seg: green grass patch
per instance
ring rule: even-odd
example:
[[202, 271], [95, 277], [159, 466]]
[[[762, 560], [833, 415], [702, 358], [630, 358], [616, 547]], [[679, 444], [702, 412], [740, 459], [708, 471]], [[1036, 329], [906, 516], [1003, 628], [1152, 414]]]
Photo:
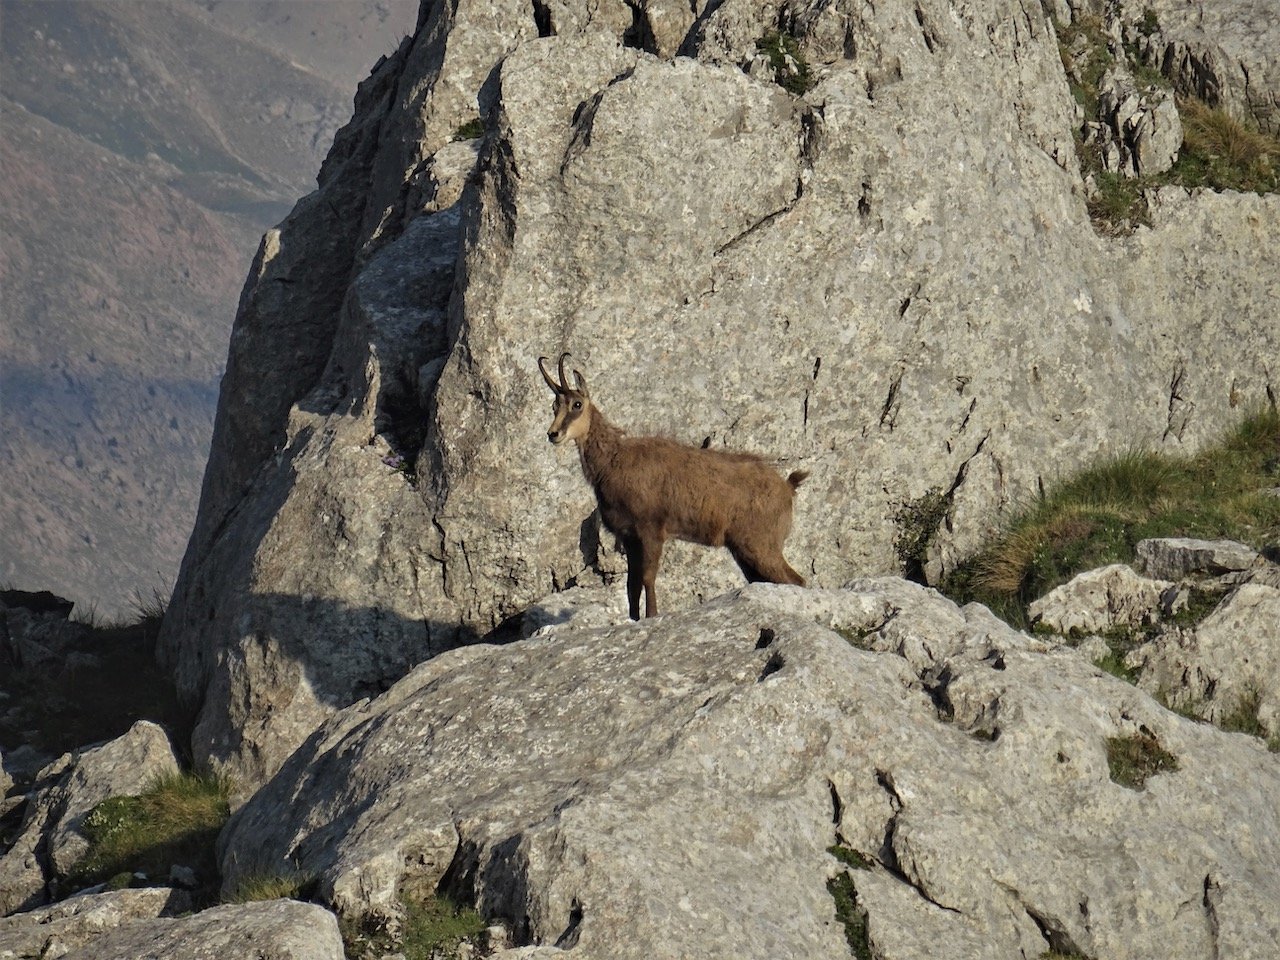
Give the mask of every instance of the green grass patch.
[[833, 630], [853, 647], [863, 650], [871, 650], [874, 645], [874, 641], [879, 629], [874, 627], [858, 628], [847, 626], [837, 626]]
[[1157, 774], [1177, 771], [1178, 765], [1176, 757], [1161, 748], [1155, 737], [1148, 733], [1143, 732], [1126, 737], [1107, 738], [1107, 755], [1110, 777], [1113, 782], [1134, 790], [1142, 790], [1147, 779]]
[[1259, 714], [1262, 699], [1261, 692], [1257, 687], [1251, 687], [1240, 697], [1235, 708], [1220, 718], [1217, 725], [1228, 731], [1245, 733], [1263, 739], [1271, 752], [1280, 752], [1280, 732], [1271, 735], [1265, 725], [1261, 722]]
[[866, 922], [865, 912], [858, 907], [855, 886], [848, 873], [843, 873], [828, 881], [827, 888], [834, 901], [837, 921], [843, 926], [850, 954], [856, 960], [872, 960], [872, 956]]
[[809, 65], [800, 48], [798, 40], [790, 34], [775, 30], [767, 33], [756, 42], [757, 49], [767, 57], [774, 75], [775, 82], [793, 95], [799, 96], [809, 91], [816, 83]]
[[1109, 642], [1109, 650], [1107, 654], [1094, 661], [1095, 666], [1131, 684], [1136, 684], [1138, 679], [1137, 672], [1126, 664], [1124, 651], [1111, 647]]
[[159, 778], [143, 795], [111, 797], [96, 806], [85, 819], [81, 830], [90, 842], [90, 849], [66, 879], [70, 891], [128, 875], [143, 874], [149, 881], [166, 881], [174, 864], [194, 869], [198, 885], [196, 896], [198, 903], [212, 903], [220, 881], [214, 848], [218, 834], [229, 816], [229, 784], [224, 778], [189, 774], [178, 774]]
[[[1280, 414], [1269, 408], [1245, 418], [1224, 440], [1190, 457], [1137, 451], [1107, 458], [1069, 478], [1064, 478], [1015, 515], [1003, 533], [984, 549], [959, 564], [938, 587], [957, 602], [980, 601], [1016, 628], [1029, 629], [1028, 603], [1082, 572], [1112, 563], [1133, 561], [1139, 540], [1157, 537], [1227, 538], [1260, 548], [1280, 537], [1280, 499], [1266, 491], [1276, 484], [1271, 465], [1280, 453]], [[1212, 606], [1204, 597], [1177, 623], [1203, 616]]]
[[488, 925], [474, 909], [457, 904], [445, 896], [429, 896], [423, 899], [403, 897], [404, 922], [396, 928], [369, 918], [359, 921], [344, 920], [340, 923], [347, 956], [353, 960], [376, 960], [390, 953], [399, 953], [407, 960], [448, 960], [462, 955], [465, 944], [479, 945]]

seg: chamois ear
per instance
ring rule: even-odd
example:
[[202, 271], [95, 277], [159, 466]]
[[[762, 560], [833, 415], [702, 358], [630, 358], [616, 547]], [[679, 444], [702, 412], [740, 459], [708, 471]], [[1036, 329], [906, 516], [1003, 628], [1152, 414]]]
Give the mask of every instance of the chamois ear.
[[576, 369], [573, 371], [578, 391], [585, 397], [589, 398], [589, 393], [586, 381], [581, 372]]

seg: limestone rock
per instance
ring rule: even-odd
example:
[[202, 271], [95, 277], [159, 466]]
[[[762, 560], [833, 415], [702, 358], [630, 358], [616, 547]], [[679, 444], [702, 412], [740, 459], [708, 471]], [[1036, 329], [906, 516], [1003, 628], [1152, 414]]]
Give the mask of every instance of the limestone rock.
[[[924, 587], [873, 579], [841, 592], [755, 585], [692, 611], [599, 630], [559, 625], [528, 641], [454, 650], [420, 666], [379, 698], [343, 710], [324, 725], [229, 823], [219, 846], [228, 885], [243, 873], [303, 868], [319, 875], [321, 891], [347, 916], [396, 914], [399, 888], [440, 885], [508, 926], [520, 948], [500, 956], [548, 958], [567, 948], [580, 958], [826, 958], [847, 953], [826, 881], [847, 870], [877, 957], [934, 958], [942, 941], [967, 957], [1039, 956], [1049, 950], [1118, 959], [1211, 958], [1228, 943], [1239, 957], [1263, 959], [1280, 949], [1280, 808], [1280, 763], [1258, 742], [1184, 719], [1064, 649], [1016, 633], [979, 607], [957, 608]], [[1132, 788], [1110, 779], [1108, 737], [1156, 743], [1176, 758], [1176, 765]], [[869, 872], [847, 868], [826, 851], [839, 842], [867, 859]]]
[[169, 916], [184, 909], [186, 894], [156, 887], [151, 890], [134, 890], [77, 898], [33, 913], [0, 920], [0, 956], [31, 960], [137, 960], [151, 957], [169, 960], [206, 960], [211, 957], [253, 957], [257, 960], [343, 960], [343, 947], [334, 915], [318, 906], [287, 900], [219, 906], [186, 916]]
[[1182, 90], [1192, 93], [1271, 134], [1280, 133], [1280, 55], [1276, 41], [1277, 19], [1274, 5], [1267, 0], [1227, 0], [1221, 3], [1193, 5], [1173, 0], [1142, 0], [1129, 8], [1130, 19], [1139, 22], [1150, 9], [1160, 29], [1146, 41], [1149, 61], [1161, 66]]
[[[326, 715], [386, 688], [423, 658], [484, 636], [560, 586], [614, 584], [622, 566], [572, 454], [546, 444], [547, 398], [534, 358], [570, 349], [605, 412], [627, 430], [758, 452], [813, 475], [799, 495], [788, 557], [814, 585], [833, 586], [867, 573], [902, 569], [895, 542], [929, 502], [928, 570], [947, 569], [1047, 476], [1068, 472], [1120, 444], [1194, 449], [1276, 387], [1270, 358], [1280, 354], [1272, 278], [1280, 271], [1278, 198], [1162, 191], [1151, 198], [1152, 226], [1118, 242], [1096, 236], [1087, 215], [1072, 136], [1076, 118], [1053, 31], [1040, 6], [985, 0], [952, 11], [900, 0], [859, 7], [814, 0], [787, 9], [818, 84], [799, 98], [746, 71], [779, 12], [768, 2], [697, 6], [677, 57], [665, 56], [684, 22], [644, 50], [623, 4], [502, 2], [431, 5], [415, 33], [366, 83], [313, 193], [265, 243], [241, 301], [199, 517], [160, 642], [188, 698], [202, 705], [195, 755], [235, 774], [246, 794], [268, 778]], [[726, 553], [673, 543], [664, 558], [662, 592], [668, 609], [687, 607], [741, 583]], [[486, 130], [472, 168], [452, 136], [479, 108]], [[640, 21], [674, 5], [634, 4]], [[417, 484], [382, 461], [402, 455]]]
[[108, 932], [142, 921], [189, 911], [191, 904], [188, 894], [166, 888], [156, 887], [124, 890], [81, 896], [12, 916], [0, 918], [0, 957], [26, 959], [61, 957], [86, 947]]
[[1139, 576], [1127, 565], [1116, 564], [1085, 572], [1029, 604], [1028, 611], [1032, 621], [1063, 635], [1075, 633], [1101, 633], [1118, 626], [1134, 626], [1159, 620], [1162, 597], [1173, 586], [1172, 582]]
[[62, 758], [42, 772], [30, 798], [18, 837], [0, 860], [0, 914], [45, 903], [47, 885], [70, 870], [88, 849], [88, 842], [79, 829], [86, 815], [101, 801], [115, 795], [138, 795], [158, 776], [179, 771], [177, 761], [164, 729], [148, 721], [138, 721], [126, 734], [114, 740]]
[[1268, 736], [1280, 736], [1280, 589], [1261, 583], [1245, 583], [1230, 594], [1207, 618], [1191, 629], [1165, 631], [1133, 652], [1130, 658], [1139, 671], [1141, 688], [1166, 697], [1171, 703], [1219, 724], [1231, 717], [1237, 722], [1255, 720]]
[[1246, 570], [1259, 564], [1260, 558], [1256, 551], [1244, 544], [1226, 540], [1209, 541], [1190, 538], [1154, 538], [1140, 541], [1136, 547], [1138, 571], [1149, 577], [1167, 580], [1179, 580], [1192, 574], [1213, 575]]
[[1099, 83], [1099, 114], [1104, 122], [1092, 124], [1090, 140], [1102, 150], [1104, 167], [1131, 177], [1148, 176], [1168, 170], [1177, 159], [1183, 140], [1182, 126], [1172, 92], [1159, 87], [1140, 89], [1127, 69], [1118, 65], [1108, 70]]

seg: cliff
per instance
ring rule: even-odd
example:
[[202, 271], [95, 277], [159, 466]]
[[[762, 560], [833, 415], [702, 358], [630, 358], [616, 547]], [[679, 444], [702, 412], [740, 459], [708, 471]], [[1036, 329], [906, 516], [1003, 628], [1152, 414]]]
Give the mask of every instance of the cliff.
[[[1147, 191], [1149, 226], [1103, 230], [1087, 212], [1095, 177], [1081, 166], [1074, 134], [1082, 126], [1053, 22], [1038, 6], [1013, 3], [766, 4], [475, 3], [423, 4], [416, 32], [361, 85], [353, 118], [338, 136], [313, 192], [263, 242], [240, 300], [199, 513], [161, 639], [161, 652], [200, 711], [195, 756], [234, 771], [247, 791], [265, 779], [333, 710], [386, 689], [417, 662], [506, 626], [533, 600], [568, 586], [613, 582], [622, 565], [572, 457], [545, 443], [548, 397], [533, 360], [570, 349], [604, 410], [624, 428], [761, 452], [813, 474], [800, 495], [788, 555], [815, 586], [903, 568], [904, 530], [913, 524], [929, 551], [908, 559], [915, 575], [936, 577], [1043, 483], [1103, 452], [1139, 445], [1188, 450], [1276, 391], [1279, 210], [1275, 196], [1164, 187]], [[741, 582], [727, 554], [672, 544], [662, 571], [667, 602], [688, 607]], [[1229, 91], [1232, 72], [1268, 78], [1266, 52], [1217, 46], [1178, 19], [1178, 44]], [[1138, 10], [1114, 9], [1102, 23], [1118, 45], [1137, 30], [1155, 59], [1166, 49]], [[1092, 10], [1062, 6], [1054, 15], [1082, 22]], [[479, 117], [483, 136], [461, 138]]]

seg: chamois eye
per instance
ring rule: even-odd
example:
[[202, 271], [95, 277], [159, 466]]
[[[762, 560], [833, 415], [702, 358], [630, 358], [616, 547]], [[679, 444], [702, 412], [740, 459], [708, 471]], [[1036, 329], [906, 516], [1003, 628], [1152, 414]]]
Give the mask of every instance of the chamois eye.
[[575, 400], [572, 405], [572, 409], [576, 411], [582, 408], [582, 400]]

